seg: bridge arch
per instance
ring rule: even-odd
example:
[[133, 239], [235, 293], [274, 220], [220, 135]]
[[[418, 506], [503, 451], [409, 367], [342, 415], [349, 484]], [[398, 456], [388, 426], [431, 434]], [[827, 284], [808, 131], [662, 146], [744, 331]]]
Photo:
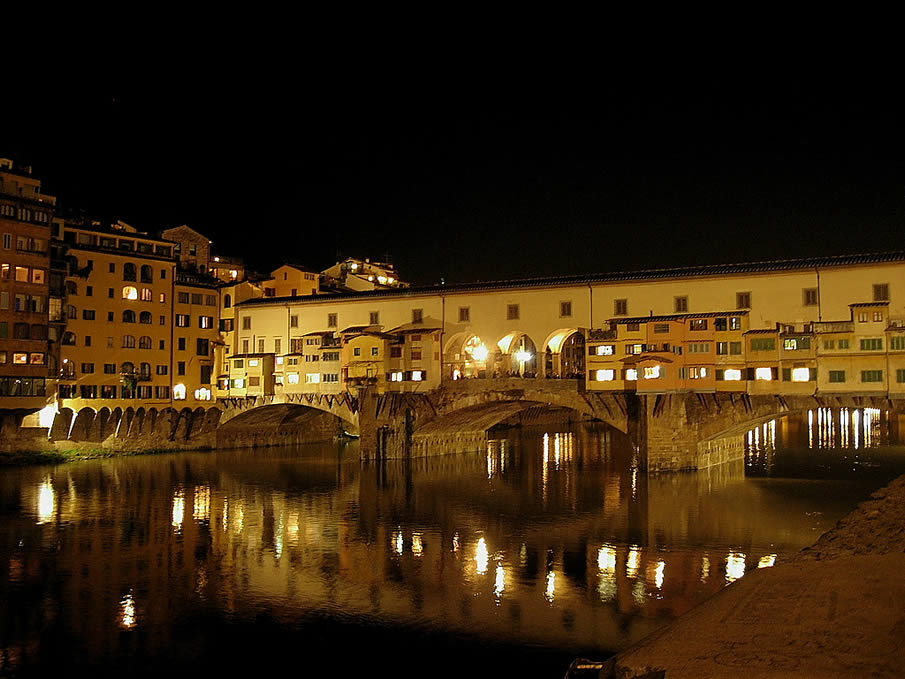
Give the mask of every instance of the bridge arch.
[[544, 374], [550, 377], [585, 377], [585, 338], [578, 327], [566, 327], [555, 330], [548, 335], [543, 344]]
[[480, 377], [487, 376], [488, 367], [491, 368], [493, 349], [485, 340], [471, 330], [466, 330], [454, 334], [447, 339], [444, 348], [444, 376], [454, 380], [465, 378]]
[[494, 367], [494, 374], [513, 376], [536, 376], [538, 369], [538, 357], [537, 346], [533, 339], [526, 333], [520, 330], [514, 330], [501, 337], [496, 343], [499, 353], [499, 360]]
[[311, 406], [289, 403], [279, 403], [250, 408], [230, 418], [216, 429], [218, 447], [251, 447], [281, 445], [296, 443], [331, 440], [344, 433], [343, 419], [336, 414]]

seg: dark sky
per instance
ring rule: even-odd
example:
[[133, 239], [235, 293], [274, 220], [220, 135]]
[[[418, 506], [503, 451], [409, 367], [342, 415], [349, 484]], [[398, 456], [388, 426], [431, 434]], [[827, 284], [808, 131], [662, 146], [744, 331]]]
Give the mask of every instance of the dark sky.
[[151, 231], [186, 223], [213, 238], [217, 252], [241, 256], [262, 271], [291, 259], [321, 269], [342, 256], [392, 256], [403, 278], [419, 283], [452, 282], [901, 249], [905, 209], [905, 171], [901, 109], [885, 83], [796, 74], [791, 77], [661, 75], [656, 79], [606, 73], [560, 77], [499, 66], [486, 72], [420, 69], [397, 72], [374, 66], [345, 76], [313, 70], [289, 79], [265, 72], [211, 76], [74, 78], [62, 86], [44, 89], [3, 102], [5, 129], [19, 132], [0, 136], [0, 154], [30, 164], [61, 204]]

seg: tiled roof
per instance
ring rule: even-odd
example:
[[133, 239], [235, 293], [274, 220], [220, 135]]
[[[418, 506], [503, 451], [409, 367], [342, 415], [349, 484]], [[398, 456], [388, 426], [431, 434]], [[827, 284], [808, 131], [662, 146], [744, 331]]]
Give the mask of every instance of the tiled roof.
[[654, 269], [624, 272], [612, 272], [554, 277], [514, 279], [467, 283], [454, 285], [415, 286], [408, 288], [365, 291], [356, 293], [321, 294], [302, 298], [283, 297], [263, 298], [244, 301], [240, 305], [284, 304], [288, 299], [298, 303], [304, 303], [384, 297], [400, 297], [488, 290], [563, 286], [579, 284], [636, 281], [663, 279], [733, 275], [751, 273], [765, 273], [798, 270], [811, 270], [823, 268], [897, 262], [905, 262], [905, 250], [888, 252], [763, 261], [747, 263], [737, 263]]
[[653, 316], [631, 317], [618, 317], [610, 318], [608, 322], [617, 324], [642, 323], [692, 320], [702, 318], [737, 316], [747, 315], [749, 310], [732, 310], [734, 311], [690, 313]]
[[855, 303], [849, 304], [850, 307], [883, 307], [889, 305], [889, 301], [877, 301], [873, 302], [869, 302]]

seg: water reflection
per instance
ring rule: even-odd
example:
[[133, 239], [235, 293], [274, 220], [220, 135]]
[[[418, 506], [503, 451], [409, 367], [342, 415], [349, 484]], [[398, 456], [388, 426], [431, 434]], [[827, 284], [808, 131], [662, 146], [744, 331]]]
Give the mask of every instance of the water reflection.
[[[771, 567], [810, 542], [882, 482], [876, 479], [838, 481], [825, 473], [824, 450], [850, 455], [843, 442], [858, 440], [858, 469], [905, 471], [901, 451], [880, 446], [898, 436], [896, 417], [856, 408], [845, 413], [775, 420], [745, 434], [746, 461], [694, 473], [648, 476], [637, 465], [637, 451], [607, 429], [511, 430], [491, 436], [486, 455], [458, 455], [398, 462], [360, 463], [356, 450], [331, 446], [113, 459], [60, 467], [2, 470], [0, 482], [0, 589], [18, 623], [0, 628], [0, 657], [67, 663], [83, 658], [110, 659], [121, 653], [162, 654], [180, 640], [176, 620], [215, 640], [217, 625], [266, 618], [289, 629], [315, 614], [350, 625], [394, 630], [429, 629], [444, 635], [478, 634], [485, 643], [529, 644], [571, 652], [595, 648], [601, 654], [628, 646], [754, 568]], [[322, 654], [345, 652], [346, 634], [323, 634]], [[180, 646], [184, 654], [198, 653], [206, 641]], [[805, 474], [807, 459], [821, 463]]]

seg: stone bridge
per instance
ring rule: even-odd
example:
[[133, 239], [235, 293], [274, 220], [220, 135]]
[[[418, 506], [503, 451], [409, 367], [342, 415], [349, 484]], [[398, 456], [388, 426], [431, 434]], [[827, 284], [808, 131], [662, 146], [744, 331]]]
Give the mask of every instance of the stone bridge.
[[500, 424], [557, 423], [589, 421], [602, 422], [627, 435], [638, 452], [641, 465], [651, 471], [705, 468], [744, 457], [741, 433], [775, 417], [822, 407], [872, 407], [905, 414], [905, 401], [854, 394], [830, 397], [685, 393], [650, 395], [586, 392], [581, 381], [508, 378], [449, 381], [440, 388], [422, 393], [376, 393], [279, 396], [223, 400], [205, 408], [148, 408], [60, 410], [50, 430], [50, 441], [92, 444], [113, 450], [130, 451], [272, 446], [333, 439], [344, 434], [360, 434], [363, 457], [401, 458], [486, 450], [488, 429]]

